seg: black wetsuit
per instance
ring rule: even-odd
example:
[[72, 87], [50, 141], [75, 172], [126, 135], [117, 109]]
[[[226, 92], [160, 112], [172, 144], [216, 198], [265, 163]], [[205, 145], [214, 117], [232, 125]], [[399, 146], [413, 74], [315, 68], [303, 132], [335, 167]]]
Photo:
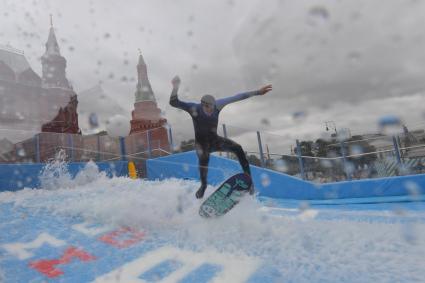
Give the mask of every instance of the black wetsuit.
[[235, 142], [227, 138], [222, 137], [217, 134], [217, 129], [220, 112], [227, 104], [238, 101], [260, 94], [258, 91], [247, 92], [235, 95], [227, 98], [219, 99], [216, 102], [214, 111], [211, 115], [207, 115], [204, 111], [200, 103], [191, 103], [180, 101], [177, 95], [177, 90], [173, 89], [170, 99], [170, 105], [188, 112], [192, 118], [194, 127], [195, 137], [195, 146], [197, 155], [199, 159], [199, 166], [201, 183], [201, 187], [196, 195], [199, 199], [202, 197], [207, 185], [208, 164], [209, 162], [210, 153], [216, 151], [231, 152], [236, 155], [243, 170], [246, 174], [251, 175], [249, 163], [241, 146]]

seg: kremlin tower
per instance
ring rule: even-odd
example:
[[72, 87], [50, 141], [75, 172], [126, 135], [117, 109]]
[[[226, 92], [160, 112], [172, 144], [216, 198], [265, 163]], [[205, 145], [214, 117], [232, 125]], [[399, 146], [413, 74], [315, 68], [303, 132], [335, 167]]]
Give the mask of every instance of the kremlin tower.
[[66, 77], [66, 60], [60, 53], [59, 46], [55, 34], [53, 26], [51, 21], [51, 25], [49, 34], [48, 39], [45, 45], [47, 49], [41, 58], [42, 68], [42, 80], [44, 87], [55, 87], [60, 88], [71, 89], [70, 85]]
[[66, 77], [66, 60], [60, 53], [59, 46], [55, 34], [52, 22], [52, 20], [49, 35], [46, 44], [46, 50], [41, 58], [42, 68], [42, 85], [45, 92], [50, 99], [47, 101], [45, 106], [47, 113], [57, 113], [50, 122], [48, 122], [42, 125], [42, 132], [51, 132], [62, 133], [81, 134], [78, 124], [77, 104], [78, 105], [77, 95], [72, 88]]
[[167, 121], [161, 115], [161, 110], [158, 108], [154, 94], [147, 75], [147, 67], [142, 55], [141, 53], [139, 56], [139, 61], [137, 66], [138, 78], [138, 82], [136, 87], [134, 109], [132, 112], [132, 119], [130, 122], [131, 126], [130, 135], [131, 136], [141, 133], [145, 133], [149, 132], [150, 140], [150, 144], [152, 148], [160, 148], [169, 152], [170, 147], [168, 139], [167, 129], [164, 127]]

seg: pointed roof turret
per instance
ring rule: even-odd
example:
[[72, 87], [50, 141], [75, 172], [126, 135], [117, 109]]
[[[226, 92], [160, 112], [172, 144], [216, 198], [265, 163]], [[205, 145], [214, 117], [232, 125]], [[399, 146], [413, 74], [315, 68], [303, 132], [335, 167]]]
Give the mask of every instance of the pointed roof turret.
[[142, 101], [156, 101], [153, 91], [148, 78], [147, 71], [147, 67], [143, 57], [139, 48], [139, 53], [140, 53], [137, 67], [138, 75], [138, 82], [136, 88], [135, 97], [135, 101], [136, 103]]
[[43, 83], [44, 87], [59, 87], [71, 89], [72, 88], [69, 83], [66, 77], [66, 60], [62, 55], [61, 57], [59, 46], [56, 37], [55, 32], [53, 27], [52, 16], [50, 16], [50, 29], [48, 39], [45, 45], [46, 49], [45, 53], [41, 57], [43, 77], [42, 75]]
[[51, 23], [48, 39], [46, 43], [46, 51], [44, 55], [45, 56], [55, 55], [59, 55], [60, 57], [60, 51], [59, 47], [55, 34], [53, 24], [52, 15], [50, 15], [50, 25]]
[[138, 49], [139, 51], [139, 58], [138, 65], [146, 66], [146, 64], [143, 57], [140, 49]]

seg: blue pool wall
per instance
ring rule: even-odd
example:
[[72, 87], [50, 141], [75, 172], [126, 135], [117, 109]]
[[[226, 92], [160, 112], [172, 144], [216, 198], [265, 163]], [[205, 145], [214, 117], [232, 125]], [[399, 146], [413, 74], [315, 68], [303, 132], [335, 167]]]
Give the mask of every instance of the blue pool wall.
[[[344, 201], [351, 200], [350, 202], [365, 202], [370, 201], [375, 202], [384, 201], [403, 201], [418, 200], [422, 199], [425, 194], [425, 174], [382, 178], [356, 180], [322, 184], [318, 184], [300, 179], [286, 174], [251, 165], [251, 169], [255, 187], [260, 197], [266, 197], [279, 199], [316, 201], [326, 203], [343, 203]], [[147, 160], [147, 177], [151, 180], [161, 180], [169, 178], [179, 178], [184, 179], [199, 180], [198, 160], [194, 151], [170, 155], [165, 157]], [[238, 162], [230, 159], [215, 155], [210, 156], [208, 183], [214, 186], [219, 184], [228, 177], [242, 170]]]
[[[40, 179], [40, 175], [46, 165], [45, 163], [31, 163], [29, 164], [0, 164], [0, 191], [14, 191], [26, 188], [39, 188], [41, 183]], [[108, 177], [117, 176], [128, 176], [128, 161], [115, 161], [113, 162], [95, 162], [100, 172], [105, 172]], [[74, 177], [89, 163], [85, 162], [74, 162], [65, 164], [67, 170], [71, 177]]]

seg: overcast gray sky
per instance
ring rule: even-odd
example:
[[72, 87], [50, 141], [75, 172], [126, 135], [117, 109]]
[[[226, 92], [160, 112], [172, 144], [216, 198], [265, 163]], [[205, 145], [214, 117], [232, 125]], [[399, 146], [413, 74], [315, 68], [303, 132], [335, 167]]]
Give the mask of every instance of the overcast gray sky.
[[[325, 121], [334, 120], [338, 128], [349, 127], [353, 134], [376, 131], [379, 117], [389, 114], [398, 115], [410, 128], [424, 128], [425, 28], [425, 2], [418, 0], [355, 0], [312, 1], [268, 0], [182, 1], [168, 0], [142, 1], [82, 0], [72, 1], [0, 0], [0, 44], [9, 44], [24, 51], [34, 70], [41, 75], [41, 66], [38, 58], [43, 54], [50, 24], [49, 14], [53, 14], [53, 20], [62, 55], [67, 59], [67, 75], [77, 92], [90, 88], [100, 82], [106, 94], [119, 103], [129, 116], [133, 108], [138, 51], [140, 47], [147, 64], [149, 77], [159, 105], [164, 112], [178, 139], [191, 138], [192, 130], [188, 115], [169, 106], [170, 80], [176, 73], [182, 78], [181, 99], [198, 101], [205, 92], [221, 98], [242, 91], [255, 89], [266, 83], [272, 83], [275, 90], [263, 97], [256, 97], [227, 107], [222, 113], [220, 122], [228, 124], [228, 133], [249, 150], [255, 150], [256, 130], [262, 130], [265, 142], [270, 144], [273, 152], [286, 152], [295, 139], [316, 139], [324, 134]], [[299, 119], [293, 114], [302, 111], [305, 115]]]

